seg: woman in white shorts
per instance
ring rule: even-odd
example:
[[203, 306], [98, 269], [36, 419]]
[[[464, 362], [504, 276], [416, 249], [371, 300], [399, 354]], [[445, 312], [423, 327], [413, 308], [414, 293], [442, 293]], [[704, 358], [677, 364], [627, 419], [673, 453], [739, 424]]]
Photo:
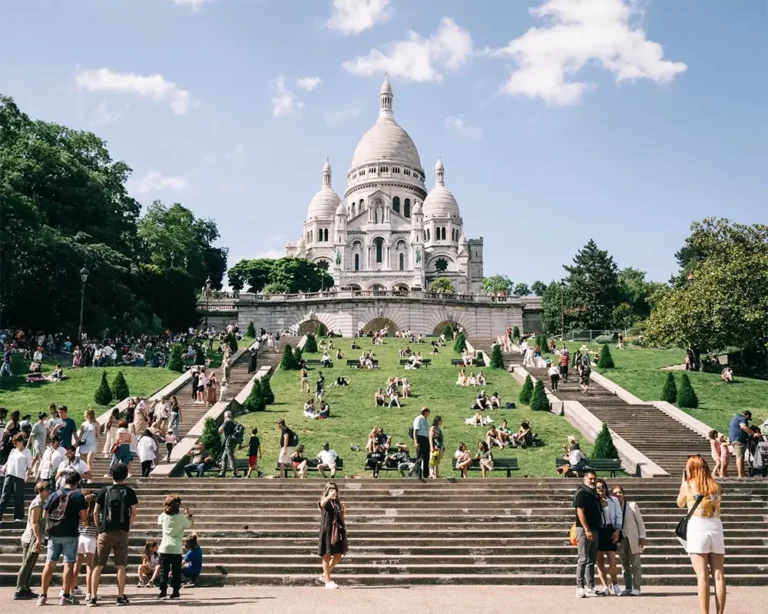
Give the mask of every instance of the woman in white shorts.
[[96, 494], [89, 490], [84, 490], [83, 492], [87, 508], [86, 518], [85, 523], [81, 521], [79, 525], [78, 551], [74, 572], [74, 590], [77, 594], [81, 567], [84, 562], [86, 566], [86, 604], [92, 594], [92, 573], [94, 568], [98, 534], [97, 520], [94, 514], [96, 501]]
[[93, 457], [97, 450], [98, 444], [97, 436], [99, 431], [99, 426], [95, 419], [95, 412], [91, 409], [86, 409], [84, 413], [84, 420], [80, 427], [78, 435], [79, 447], [79, 455], [86, 463], [90, 471], [93, 472]]
[[690, 556], [693, 568], [697, 576], [698, 593], [701, 614], [709, 614], [710, 584], [710, 572], [714, 578], [716, 614], [724, 614], [726, 598], [726, 584], [724, 574], [724, 557], [725, 551], [723, 525], [720, 517], [721, 495], [719, 486], [712, 476], [704, 458], [699, 455], [689, 456], [677, 500], [678, 507], [686, 507], [691, 510], [699, 498], [699, 503], [688, 522], [686, 551]]

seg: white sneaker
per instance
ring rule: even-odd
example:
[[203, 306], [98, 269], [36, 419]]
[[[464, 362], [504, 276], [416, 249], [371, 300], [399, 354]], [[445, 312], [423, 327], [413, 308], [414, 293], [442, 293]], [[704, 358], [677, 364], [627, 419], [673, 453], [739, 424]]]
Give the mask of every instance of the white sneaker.
[[318, 578], [321, 583], [326, 584], [326, 580], [324, 575], [322, 575]]
[[75, 587], [72, 592], [73, 595], [81, 595], [83, 594], [81, 589], [79, 587]]
[[328, 589], [338, 589], [339, 587], [334, 581], [330, 581], [325, 584], [325, 588]]
[[632, 589], [631, 591], [631, 595], [634, 596], [641, 596], [641, 589]]
[[588, 589], [584, 589], [584, 597], [589, 598], [602, 596], [593, 588], [586, 588]]
[[581, 588], [577, 588], [576, 595], [577, 598], [585, 598], [586, 596], [585, 589]]
[[625, 588], [621, 591], [620, 596], [631, 596], [632, 593], [632, 589], [626, 588]]
[[613, 584], [612, 587], [613, 591], [616, 596], [620, 596], [621, 592], [621, 591], [618, 585], [617, 584]]

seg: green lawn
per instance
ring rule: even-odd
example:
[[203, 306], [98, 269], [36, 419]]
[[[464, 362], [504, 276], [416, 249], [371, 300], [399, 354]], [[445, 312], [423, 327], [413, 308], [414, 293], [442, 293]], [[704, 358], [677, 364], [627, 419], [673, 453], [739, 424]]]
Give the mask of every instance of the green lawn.
[[[259, 427], [264, 456], [263, 466], [271, 474], [278, 456], [279, 436], [275, 423], [281, 417], [298, 433], [309, 457], [315, 456], [327, 440], [345, 461], [344, 475], [363, 474], [367, 436], [374, 425], [382, 426], [393, 439], [393, 445], [400, 442], [409, 443], [410, 452], [415, 456], [414, 446], [407, 436], [408, 428], [422, 407], [426, 406], [442, 418], [446, 450], [441, 466], [441, 476], [457, 475], [451, 469], [451, 461], [459, 442], [463, 441], [475, 452], [479, 440], [484, 439], [487, 428], [465, 425], [464, 420], [474, 415], [470, 407], [480, 388], [461, 388], [456, 385], [457, 369], [450, 365], [450, 359], [458, 356], [449, 348], [442, 348], [439, 355], [428, 354], [430, 345], [412, 345], [434, 361], [430, 367], [417, 370], [405, 370], [399, 366], [398, 350], [406, 344], [399, 339], [387, 338], [385, 345], [375, 347], [375, 353], [380, 362], [380, 369], [358, 370], [346, 368], [345, 360], [337, 361], [333, 369], [325, 369], [327, 399], [331, 407], [331, 418], [327, 420], [311, 420], [303, 417], [303, 405], [309, 395], [299, 391], [299, 375], [297, 371], [277, 371], [271, 381], [276, 401], [267, 411], [245, 415], [238, 418], [247, 428]], [[565, 419], [546, 412], [537, 412], [519, 408], [512, 410], [494, 410], [490, 412], [497, 426], [505, 417], [515, 431], [522, 420], [527, 419], [546, 445], [542, 448], [493, 450], [494, 455], [501, 457], [516, 456], [521, 469], [515, 474], [521, 477], [555, 476], [553, 458], [559, 454], [568, 434], [579, 435]], [[384, 387], [389, 376], [407, 376], [411, 382], [414, 397], [402, 400], [403, 408], [374, 408], [373, 396], [377, 388]], [[488, 394], [497, 390], [504, 401], [516, 402], [520, 388], [508, 372], [484, 369], [488, 382], [485, 388]], [[345, 358], [359, 358], [360, 350], [350, 350], [350, 340], [335, 338], [334, 345], [342, 348]], [[327, 386], [339, 376], [350, 378], [350, 387]], [[310, 382], [313, 392], [318, 370], [310, 370]], [[364, 339], [360, 342], [364, 349], [370, 349], [370, 340]], [[360, 453], [349, 450], [352, 443], [361, 446]], [[304, 354], [308, 358], [320, 357], [315, 354]]]
[[[689, 414], [718, 430], [727, 433], [729, 421], [735, 413], [748, 409], [752, 411], [754, 424], [759, 425], [768, 418], [768, 381], [748, 378], [736, 377], [735, 383], [727, 384], [721, 381], [718, 373], [687, 372], [700, 403], [698, 409], [683, 409]], [[611, 344], [611, 354], [616, 365], [614, 369], [597, 371], [645, 401], [659, 400], [668, 371], [664, 367], [683, 364], [685, 352], [681, 349], [648, 349], [630, 346], [620, 351]], [[567, 345], [572, 353], [583, 344], [570, 341]], [[682, 371], [673, 371], [679, 388]], [[600, 348], [597, 344], [587, 344], [592, 351]]]

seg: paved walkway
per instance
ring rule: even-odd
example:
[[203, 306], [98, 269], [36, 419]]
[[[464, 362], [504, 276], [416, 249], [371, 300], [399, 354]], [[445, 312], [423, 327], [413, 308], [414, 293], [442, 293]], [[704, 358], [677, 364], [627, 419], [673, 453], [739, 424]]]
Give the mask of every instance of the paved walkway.
[[[96, 612], [128, 612], [150, 607], [147, 611], [152, 614], [172, 613], [177, 614], [187, 611], [233, 614], [248, 613], [273, 614], [329, 612], [336, 614], [356, 614], [390, 609], [401, 614], [471, 614], [479, 611], [485, 614], [507, 614], [511, 611], [533, 611], [537, 614], [558, 614], [585, 608], [592, 614], [698, 614], [698, 603], [694, 588], [650, 587], [640, 598], [621, 598], [611, 597], [576, 601], [574, 589], [565, 587], [513, 586], [444, 586], [440, 587], [396, 588], [352, 588], [329, 591], [322, 588], [274, 588], [242, 587], [183, 590], [183, 599], [178, 602], [162, 602], [149, 598], [156, 592], [131, 588], [128, 593], [132, 608], [118, 608], [114, 606], [114, 587], [106, 587], [103, 601]], [[757, 587], [734, 587], [729, 590], [726, 611], [742, 614], [764, 612], [766, 589]], [[0, 600], [4, 614], [25, 614], [36, 608], [27, 601], [11, 601], [12, 589], [0, 589]], [[66, 611], [86, 611], [85, 607], [77, 606]]]

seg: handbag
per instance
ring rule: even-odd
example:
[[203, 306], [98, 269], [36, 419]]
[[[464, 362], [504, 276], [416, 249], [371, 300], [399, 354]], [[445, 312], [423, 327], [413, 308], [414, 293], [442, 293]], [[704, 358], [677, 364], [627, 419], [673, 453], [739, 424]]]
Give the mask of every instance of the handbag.
[[569, 531], [569, 537], [570, 543], [573, 547], [578, 545], [578, 541], [576, 535], [576, 531], [577, 525], [574, 523], [571, 527]]
[[685, 517], [679, 521], [675, 529], [675, 535], [683, 548], [687, 548], [687, 532], [688, 522], [704, 497], [701, 495], [697, 495], [694, 504]]

